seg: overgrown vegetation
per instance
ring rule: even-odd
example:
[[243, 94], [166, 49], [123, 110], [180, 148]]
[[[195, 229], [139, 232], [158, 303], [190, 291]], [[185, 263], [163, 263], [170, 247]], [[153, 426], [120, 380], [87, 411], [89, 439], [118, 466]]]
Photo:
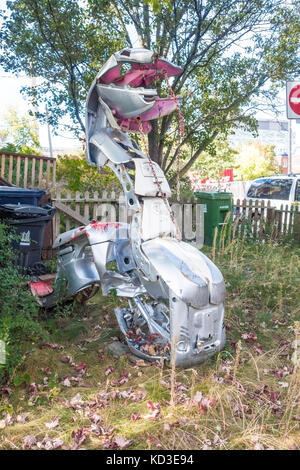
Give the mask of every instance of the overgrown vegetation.
[[120, 189], [120, 184], [112, 171], [107, 167], [101, 174], [97, 167], [92, 166], [86, 162], [85, 155], [75, 156], [64, 155], [59, 157], [58, 156], [56, 177], [57, 181], [63, 182], [63, 188], [74, 192], [77, 191], [83, 192], [88, 191], [98, 191], [100, 195], [103, 190], [111, 191]]
[[45, 332], [41, 325], [37, 320], [38, 316], [38, 307], [33, 297], [29, 294], [27, 289], [26, 278], [20, 274], [13, 264], [14, 254], [11, 248], [10, 242], [14, 236], [8, 228], [8, 227], [1, 223], [0, 226], [0, 340], [5, 343], [6, 355], [6, 360], [5, 364], [0, 364], [0, 383], [9, 378], [13, 379], [18, 368], [25, 359], [26, 355], [30, 352], [35, 341], [45, 336]]
[[249, 141], [242, 144], [237, 147], [237, 162], [238, 164], [235, 173], [238, 179], [248, 180], [252, 180], [261, 176], [279, 173], [281, 169], [277, 162], [273, 145], [265, 145], [258, 141]]
[[195, 172], [195, 179], [199, 181], [199, 178], [203, 179], [208, 178], [219, 180], [222, 176], [224, 170], [228, 168], [235, 168], [238, 166], [239, 162], [238, 152], [233, 148], [230, 145], [227, 139], [216, 139], [213, 146], [206, 151], [201, 153], [199, 157], [192, 167], [192, 171], [190, 174], [190, 179], [193, 180], [193, 172]]
[[192, 184], [198, 184], [200, 180], [208, 177], [217, 181], [223, 177], [223, 171], [229, 168], [233, 168], [235, 178], [239, 180], [252, 180], [264, 175], [281, 173], [282, 169], [277, 161], [273, 145], [265, 145], [258, 139], [248, 141], [233, 148], [227, 140], [216, 140], [213, 147], [209, 151], [203, 152], [193, 166], [189, 176], [190, 180]]
[[299, 341], [299, 309], [300, 256], [299, 249], [267, 242], [248, 242], [240, 240], [219, 249], [205, 249], [223, 272], [227, 287], [226, 313], [227, 341], [224, 351], [202, 365], [191, 369], [173, 371], [161, 364], [147, 365], [142, 361], [132, 362], [130, 355], [114, 358], [105, 347], [121, 335], [113, 315], [114, 299], [97, 296], [83, 309], [80, 318], [63, 317], [46, 320], [47, 328], [51, 330], [51, 342], [34, 346], [20, 370], [30, 376], [30, 385], [2, 390], [2, 407], [0, 448], [57, 448], [204, 449], [298, 449], [300, 445], [299, 415], [300, 383], [299, 350], [293, 340]]

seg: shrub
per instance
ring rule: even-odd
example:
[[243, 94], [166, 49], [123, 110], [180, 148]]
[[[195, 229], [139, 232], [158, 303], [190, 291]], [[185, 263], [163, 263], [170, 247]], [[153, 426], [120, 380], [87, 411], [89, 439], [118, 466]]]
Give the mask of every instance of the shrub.
[[33, 342], [38, 338], [47, 336], [37, 320], [38, 312], [38, 306], [34, 298], [29, 292], [26, 283], [27, 279], [19, 273], [17, 269], [13, 264], [14, 253], [9, 245], [13, 236], [9, 228], [0, 222], [0, 340], [5, 343], [6, 355], [6, 359], [5, 364], [0, 364], [0, 383], [8, 379], [16, 368], [21, 364], [24, 353], [31, 347]]
[[97, 191], [101, 194], [103, 190], [111, 191], [115, 191], [120, 190], [121, 187], [117, 179], [112, 171], [106, 168], [101, 174], [96, 167], [89, 165], [84, 156], [71, 156], [65, 155], [58, 158], [56, 177], [58, 181], [63, 181], [67, 190], [83, 192], [88, 191]]

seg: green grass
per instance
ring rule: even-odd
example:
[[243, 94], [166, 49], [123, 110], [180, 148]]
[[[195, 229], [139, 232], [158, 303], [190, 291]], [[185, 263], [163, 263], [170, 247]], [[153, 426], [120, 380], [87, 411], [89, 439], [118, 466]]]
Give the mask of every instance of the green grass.
[[[90, 413], [97, 411], [102, 419], [101, 426], [106, 430], [113, 427], [113, 436], [122, 436], [131, 441], [128, 449], [201, 449], [205, 448], [228, 449], [246, 449], [265, 448], [286, 449], [300, 447], [299, 411], [300, 370], [292, 361], [295, 326], [300, 317], [300, 248], [264, 243], [250, 243], [236, 242], [215, 255], [215, 261], [225, 277], [227, 288], [226, 311], [227, 341], [224, 351], [198, 367], [177, 371], [174, 380], [170, 368], [153, 365], [148, 367], [134, 366], [126, 356], [116, 359], [105, 349], [112, 337], [122, 337], [113, 314], [115, 299], [96, 296], [76, 314], [41, 320], [47, 325], [53, 343], [61, 345], [63, 349], [54, 349], [36, 344], [24, 362], [19, 373], [29, 374], [31, 383], [42, 384], [46, 376], [50, 382], [32, 396], [27, 385], [17, 387], [10, 383], [11, 395], [2, 397], [0, 408], [0, 421], [8, 410], [14, 417], [23, 412], [29, 412], [28, 422], [13, 424], [0, 431], [0, 449], [22, 448], [24, 435], [62, 439], [66, 448], [73, 445], [72, 432], [84, 427], [88, 439], [80, 447], [88, 449], [102, 449], [106, 439], [90, 432], [91, 420]], [[82, 384], [64, 387], [60, 379], [76, 374], [72, 366], [61, 361], [63, 355], [71, 356], [76, 364], [87, 363], [88, 369]], [[89, 402], [97, 404], [74, 410], [65, 404], [78, 393]], [[187, 399], [199, 396], [199, 392], [214, 404], [203, 411]], [[138, 402], [112, 394], [116, 391], [131, 391], [135, 393], [144, 392], [144, 398]], [[161, 404], [158, 420], [149, 420], [148, 400]], [[44, 425], [57, 416], [61, 417], [58, 426], [50, 430]], [[114, 383], [122, 377], [123, 371], [131, 375], [128, 381], [121, 386]], [[175, 391], [175, 403], [170, 405], [171, 385]], [[104, 374], [109, 365], [116, 369], [109, 375]], [[110, 394], [104, 406], [100, 399]], [[245, 339], [250, 334], [256, 335], [254, 340]], [[136, 420], [131, 419], [132, 414], [142, 416]], [[49, 368], [50, 376], [45, 375], [45, 368]], [[210, 249], [204, 248], [205, 252], [210, 256]]]

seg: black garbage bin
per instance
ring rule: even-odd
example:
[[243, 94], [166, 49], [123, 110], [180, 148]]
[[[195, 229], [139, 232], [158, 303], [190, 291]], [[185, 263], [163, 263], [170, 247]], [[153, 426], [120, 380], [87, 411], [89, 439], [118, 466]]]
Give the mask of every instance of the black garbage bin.
[[43, 207], [39, 207], [31, 205], [11, 204], [0, 205], [0, 217], [6, 225], [11, 226], [14, 230], [15, 239], [12, 242], [12, 248], [16, 251], [15, 265], [19, 266], [21, 271], [25, 273], [43, 274], [43, 267], [41, 263], [41, 254], [43, 243], [45, 228], [47, 224], [53, 217], [55, 210], [56, 209], [49, 205]]
[[40, 199], [45, 195], [45, 191], [37, 189], [30, 189], [20, 188], [5, 186], [0, 186], [0, 205], [9, 204], [26, 204], [31, 205], [38, 206]]

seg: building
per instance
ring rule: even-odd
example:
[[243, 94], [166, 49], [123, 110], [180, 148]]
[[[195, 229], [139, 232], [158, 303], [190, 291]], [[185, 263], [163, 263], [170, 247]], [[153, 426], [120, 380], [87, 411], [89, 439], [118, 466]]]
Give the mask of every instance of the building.
[[[289, 143], [288, 120], [274, 120], [262, 119], [258, 121], [258, 137], [256, 138], [249, 132], [239, 129], [236, 130], [235, 134], [229, 137], [229, 141], [232, 146], [235, 147], [250, 140], [260, 140], [261, 143], [265, 145], [273, 145], [274, 149], [279, 165], [282, 165], [285, 169], [287, 155], [289, 150]], [[292, 136], [293, 170], [293, 171], [300, 171], [300, 148], [296, 146], [296, 134], [293, 130]], [[299, 167], [299, 170], [295, 169]]]

